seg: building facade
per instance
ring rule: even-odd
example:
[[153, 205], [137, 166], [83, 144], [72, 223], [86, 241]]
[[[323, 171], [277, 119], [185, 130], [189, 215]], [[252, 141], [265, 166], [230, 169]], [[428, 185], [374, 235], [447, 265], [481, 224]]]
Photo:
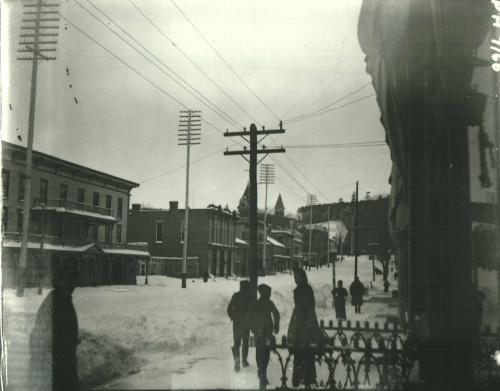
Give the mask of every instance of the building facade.
[[[234, 274], [235, 264], [235, 241], [237, 213], [228, 209], [210, 204], [207, 208], [189, 210], [188, 235], [188, 257], [198, 258], [198, 273], [197, 277], [209, 274], [216, 276], [225, 276]], [[183, 245], [183, 239], [184, 209], [178, 209], [178, 201], [171, 201], [169, 209], [144, 208], [139, 204], [134, 204], [129, 212], [127, 238], [131, 242], [147, 242], [152, 257], [178, 258], [182, 257]]]
[[[107, 284], [135, 284], [138, 259], [149, 257], [146, 248], [126, 245], [127, 213], [131, 190], [139, 184], [98, 171], [33, 150], [33, 164], [30, 203], [31, 207], [30, 214], [26, 284], [31, 286], [41, 279], [43, 284], [50, 284], [50, 271], [55, 262], [74, 262], [79, 272], [79, 286]], [[12, 286], [17, 272], [22, 233], [22, 224], [25, 193], [25, 172], [26, 148], [18, 145], [2, 142], [2, 237], [2, 263], [5, 286]]]

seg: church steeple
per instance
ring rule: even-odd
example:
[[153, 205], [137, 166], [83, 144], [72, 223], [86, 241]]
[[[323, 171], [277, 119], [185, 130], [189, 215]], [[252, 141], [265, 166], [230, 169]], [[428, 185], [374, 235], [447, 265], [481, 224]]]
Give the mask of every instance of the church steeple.
[[240, 216], [248, 216], [249, 210], [249, 184], [248, 182], [245, 190], [239, 202], [238, 209]]
[[275, 203], [274, 214], [277, 216], [284, 216], [285, 207], [284, 206], [282, 199], [281, 194], [279, 194], [276, 204]]

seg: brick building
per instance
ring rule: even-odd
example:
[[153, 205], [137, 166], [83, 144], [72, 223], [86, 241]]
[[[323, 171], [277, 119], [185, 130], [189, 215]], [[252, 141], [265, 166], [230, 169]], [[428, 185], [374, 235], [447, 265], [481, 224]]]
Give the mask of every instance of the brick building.
[[[55, 262], [74, 262], [79, 272], [79, 285], [120, 284], [135, 284], [138, 260], [150, 256], [144, 248], [126, 245], [127, 213], [131, 190], [139, 184], [98, 171], [33, 150], [31, 205], [26, 276], [26, 286], [34, 285], [40, 277], [45, 285], [50, 283], [50, 271]], [[5, 286], [12, 286], [17, 272], [22, 232], [22, 222], [25, 187], [24, 175], [25, 169], [26, 151], [25, 147], [2, 141], [2, 196], [3, 200], [2, 213], [2, 266]]]
[[[237, 213], [221, 206], [210, 205], [206, 208], [194, 209], [189, 209], [188, 240], [188, 256], [198, 261], [188, 268], [188, 277], [198, 277], [207, 273], [220, 276], [230, 275], [234, 273], [235, 265], [235, 242]], [[127, 239], [131, 242], [147, 242], [152, 259], [162, 258], [164, 262], [173, 262], [182, 257], [183, 239], [184, 209], [178, 209], [178, 201], [170, 201], [170, 209], [144, 208], [139, 204], [133, 204], [128, 216], [128, 224]], [[170, 266], [166, 265], [165, 270]]]

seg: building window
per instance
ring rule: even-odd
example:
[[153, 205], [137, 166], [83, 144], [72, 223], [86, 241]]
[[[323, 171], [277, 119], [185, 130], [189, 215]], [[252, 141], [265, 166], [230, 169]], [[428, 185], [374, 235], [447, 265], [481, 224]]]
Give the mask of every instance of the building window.
[[23, 209], [18, 209], [17, 212], [17, 232], [22, 232], [23, 222]]
[[97, 192], [93, 192], [93, 206], [99, 206], [100, 200], [100, 194]]
[[161, 243], [163, 240], [163, 222], [159, 221], [157, 222], [156, 223], [156, 230], [155, 239], [156, 243]]
[[2, 217], [1, 221], [2, 227], [2, 231], [7, 231], [8, 223], [8, 207], [5, 207], [5, 205], [2, 209]]
[[65, 184], [60, 184], [60, 194], [59, 196], [60, 200], [67, 200], [68, 190], [68, 186]]
[[122, 218], [123, 206], [123, 200], [122, 198], [118, 198], [117, 201], [117, 218], [120, 219]]
[[81, 188], [78, 188], [77, 193], [77, 202], [83, 204], [85, 200], [85, 190]]
[[10, 176], [10, 172], [6, 170], [2, 170], [2, 187], [3, 191], [2, 195], [4, 199], [8, 199], [9, 195]]
[[112, 199], [111, 195], [106, 195], [105, 207], [108, 209], [111, 209], [112, 207]]
[[39, 202], [42, 203], [46, 204], [47, 203], [48, 187], [48, 180], [44, 179], [40, 179], [40, 187], [39, 198]]
[[120, 225], [116, 225], [116, 242], [120, 244], [122, 243], [122, 226]]
[[25, 175], [20, 175], [19, 179], [18, 196], [18, 201], [24, 201], [25, 191]]

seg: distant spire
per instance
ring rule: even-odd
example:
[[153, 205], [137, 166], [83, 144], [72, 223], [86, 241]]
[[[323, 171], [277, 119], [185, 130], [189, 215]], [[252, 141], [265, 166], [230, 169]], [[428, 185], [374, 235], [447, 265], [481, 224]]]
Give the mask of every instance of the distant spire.
[[277, 201], [275, 205], [275, 210], [274, 214], [278, 216], [284, 216], [284, 213], [285, 209], [281, 195], [280, 193], [277, 200]]
[[249, 184], [248, 182], [245, 190], [239, 202], [238, 209], [238, 211], [241, 216], [245, 216], [248, 215], [249, 203]]

